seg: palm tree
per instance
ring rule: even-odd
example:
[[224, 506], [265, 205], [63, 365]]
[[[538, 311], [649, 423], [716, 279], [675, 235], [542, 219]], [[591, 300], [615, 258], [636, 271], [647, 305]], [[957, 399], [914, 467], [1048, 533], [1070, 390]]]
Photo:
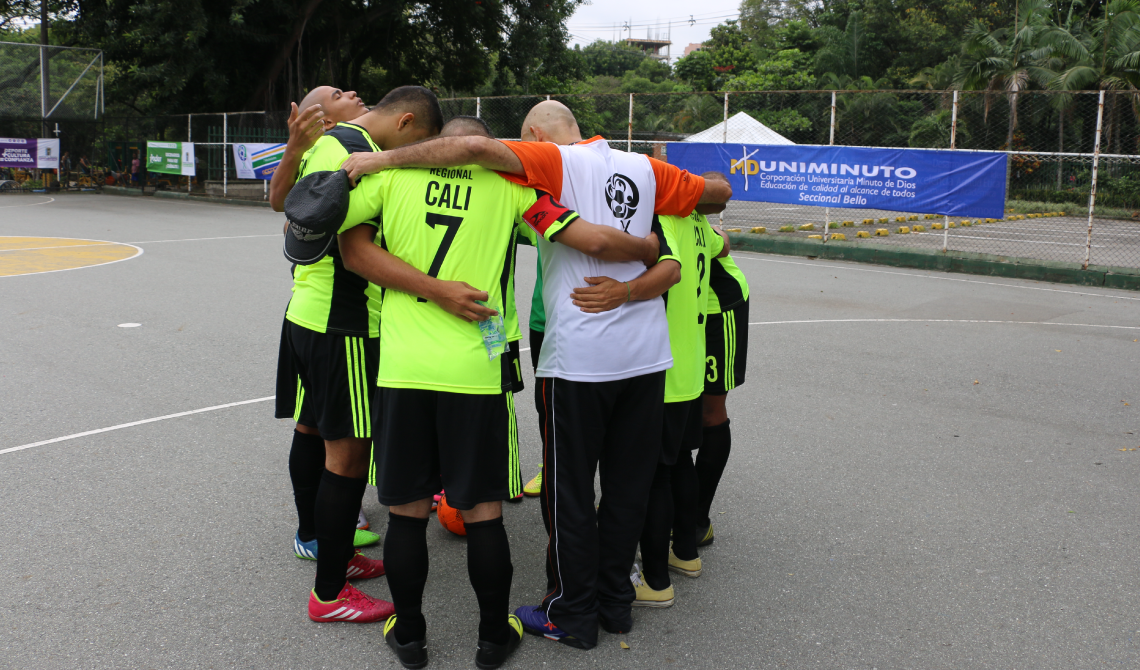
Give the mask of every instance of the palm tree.
[[962, 89], [986, 91], [984, 116], [988, 118], [992, 93], [1004, 91], [1009, 94], [1010, 108], [1006, 147], [1012, 146], [1014, 132], [1017, 126], [1018, 93], [1026, 87], [1032, 76], [1040, 74], [1035, 63], [1046, 54], [1037, 45], [1038, 36], [1050, 27], [1049, 9], [1044, 0], [1023, 0], [1018, 4], [1014, 26], [991, 31], [979, 20], [975, 19], [967, 30], [963, 45], [962, 64], [954, 83]]
[[716, 120], [721, 119], [723, 107], [712, 96], [704, 95], [700, 96], [693, 96], [685, 100], [680, 110], [674, 117], [673, 123], [678, 132], [694, 132], [701, 130], [710, 125]]
[[653, 133], [664, 132], [670, 132], [673, 128], [673, 122], [669, 117], [663, 114], [647, 114], [638, 125], [639, 130]]
[[[1128, 92], [1134, 115], [1140, 118], [1140, 0], [1114, 0], [1108, 4], [1102, 17], [1087, 23], [1067, 21], [1065, 26], [1058, 26], [1041, 34], [1041, 41], [1058, 57], [1059, 65], [1049, 68], [1047, 85], [1052, 89], [1064, 91], [1090, 90], [1095, 88]], [[1105, 143], [1109, 145], [1115, 136], [1118, 154], [1120, 150], [1120, 139], [1117, 94], [1107, 98], [1108, 121], [1105, 130]]]

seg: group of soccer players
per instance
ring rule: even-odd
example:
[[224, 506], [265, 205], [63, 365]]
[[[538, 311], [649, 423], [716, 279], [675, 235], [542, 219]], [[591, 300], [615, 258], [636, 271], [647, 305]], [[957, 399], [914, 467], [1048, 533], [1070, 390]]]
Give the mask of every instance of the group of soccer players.
[[[291, 113], [289, 145], [271, 184], [271, 203], [286, 212], [285, 255], [293, 264], [293, 292], [283, 325], [278, 367], [277, 416], [297, 421], [289, 462], [299, 522], [293, 552], [318, 564], [307, 611], [314, 622], [384, 622], [383, 636], [405, 668], [421, 668], [428, 662], [422, 600], [429, 567], [426, 526], [439, 491], [462, 516], [467, 536], [468, 572], [480, 609], [476, 666], [499, 668], [528, 632], [586, 650], [597, 644], [599, 626], [614, 634], [633, 629], [631, 606], [667, 607], [675, 602], [669, 571], [697, 578], [703, 570], [697, 547], [714, 541], [709, 509], [731, 448], [725, 393], [743, 382], [747, 341], [748, 284], [728, 255], [728, 240], [704, 215], [723, 210], [732, 190], [720, 172], [697, 176], [642, 155], [612, 150], [600, 136], [583, 140], [571, 111], [556, 101], [541, 102], [526, 115], [519, 142], [499, 142], [477, 117], [457, 117], [444, 124], [437, 98], [426, 88], [404, 85], [368, 110], [354, 93], [323, 86], [311, 92]], [[532, 300], [530, 341], [543, 468], [524, 490], [538, 497], [549, 536], [546, 566], [548, 590], [540, 605], [509, 608], [513, 569], [501, 503], [523, 497], [514, 395], [523, 389], [514, 282], [517, 244], [538, 248], [538, 280]], [[356, 548], [380, 538], [365, 531], [360, 501], [369, 482], [389, 511], [382, 561], [367, 558]], [[392, 603], [366, 596], [347, 581], [387, 575]], [[595, 506], [594, 474], [600, 471], [601, 499]]]

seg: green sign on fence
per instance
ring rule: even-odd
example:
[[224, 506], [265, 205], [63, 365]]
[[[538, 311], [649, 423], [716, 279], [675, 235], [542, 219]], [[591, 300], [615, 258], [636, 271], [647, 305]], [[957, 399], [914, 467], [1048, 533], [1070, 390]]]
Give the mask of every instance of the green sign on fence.
[[193, 143], [148, 141], [146, 151], [147, 157], [145, 169], [150, 172], [195, 176], [195, 159]]

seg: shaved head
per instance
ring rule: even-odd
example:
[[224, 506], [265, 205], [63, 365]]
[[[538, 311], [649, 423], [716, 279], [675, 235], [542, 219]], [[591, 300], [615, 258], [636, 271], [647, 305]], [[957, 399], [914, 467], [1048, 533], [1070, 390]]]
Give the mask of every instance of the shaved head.
[[459, 136], [481, 136], [494, 139], [494, 135], [491, 129], [485, 121], [480, 118], [471, 116], [456, 116], [446, 123], [440, 133], [440, 137]]
[[582, 140], [581, 135], [576, 119], [570, 109], [560, 102], [552, 100], [546, 100], [535, 105], [530, 111], [524, 121], [520, 136], [523, 141], [546, 141], [561, 145], [568, 145]]
[[328, 99], [334, 89], [330, 86], [319, 86], [308, 93], [301, 101], [298, 106], [302, 111], [313, 105], [322, 103]]
[[336, 123], [354, 121], [368, 111], [361, 100], [354, 91], [346, 91], [330, 86], [319, 86], [310, 91], [301, 101], [298, 106], [301, 113], [315, 105], [320, 105], [323, 115], [321, 121], [327, 130], [331, 129]]

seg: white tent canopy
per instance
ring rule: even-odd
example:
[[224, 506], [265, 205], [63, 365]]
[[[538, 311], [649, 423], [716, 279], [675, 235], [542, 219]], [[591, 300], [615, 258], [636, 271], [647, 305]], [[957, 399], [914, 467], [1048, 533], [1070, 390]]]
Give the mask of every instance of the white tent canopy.
[[[746, 113], [742, 111], [728, 119], [727, 142], [736, 144], [791, 145], [795, 143], [772, 130]], [[720, 143], [725, 142], [725, 123], [721, 122], [709, 128], [685, 138], [683, 142]]]

